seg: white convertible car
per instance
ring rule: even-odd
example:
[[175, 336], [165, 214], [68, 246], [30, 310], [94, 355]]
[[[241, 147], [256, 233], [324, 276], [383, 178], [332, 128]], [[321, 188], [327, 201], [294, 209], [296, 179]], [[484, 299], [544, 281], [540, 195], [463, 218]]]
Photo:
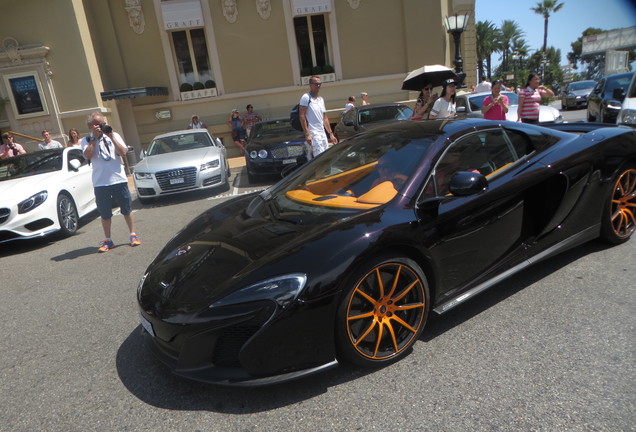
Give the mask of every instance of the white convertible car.
[[91, 176], [92, 170], [79, 147], [40, 151], [2, 160], [0, 160], [0, 243], [43, 236], [59, 231], [64, 235], [72, 235], [77, 231], [80, 218], [96, 209]]

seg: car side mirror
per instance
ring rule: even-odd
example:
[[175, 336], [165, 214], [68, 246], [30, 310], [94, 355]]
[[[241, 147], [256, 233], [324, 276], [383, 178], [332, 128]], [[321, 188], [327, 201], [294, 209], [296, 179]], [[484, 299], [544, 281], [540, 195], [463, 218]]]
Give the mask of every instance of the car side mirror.
[[78, 171], [81, 166], [81, 162], [77, 159], [73, 159], [68, 162], [70, 168], [74, 171]]
[[223, 147], [223, 144], [221, 140], [218, 137], [214, 139], [217, 146], [219, 147]]
[[345, 119], [344, 121], [343, 119], [343, 124], [346, 126], [354, 126], [354, 122], [353, 121], [349, 119]]
[[461, 171], [454, 174], [451, 178], [449, 185], [449, 191], [456, 196], [469, 196], [486, 190], [488, 186], [488, 182], [485, 176], [481, 174], [467, 171]]
[[614, 88], [612, 95], [614, 99], [622, 101], [625, 97], [625, 92], [623, 88], [616, 88], [615, 90]]
[[457, 114], [466, 113], [467, 111], [467, 110], [465, 106], [460, 106], [462, 107], [458, 107], [456, 108], [456, 112]]
[[142, 160], [147, 156], [147, 152], [146, 150], [142, 150], [140, 153], [140, 160]]

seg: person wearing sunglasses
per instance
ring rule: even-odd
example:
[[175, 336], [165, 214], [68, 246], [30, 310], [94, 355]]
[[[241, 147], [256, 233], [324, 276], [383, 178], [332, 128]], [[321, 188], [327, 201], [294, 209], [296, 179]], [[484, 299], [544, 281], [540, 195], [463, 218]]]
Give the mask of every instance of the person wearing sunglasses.
[[456, 105], [455, 101], [456, 97], [456, 83], [454, 79], [449, 79], [444, 82], [443, 90], [440, 97], [435, 102], [429, 116], [429, 119], [446, 118], [451, 118], [456, 116]]
[[2, 135], [3, 144], [0, 147], [0, 159], [5, 159], [23, 154], [26, 154], [26, 150], [19, 144], [13, 141], [13, 136], [9, 133], [4, 132]]
[[338, 141], [331, 128], [327, 114], [325, 104], [323, 98], [318, 95], [322, 84], [320, 78], [316, 76], [312, 76], [309, 80], [310, 90], [301, 97], [299, 104], [299, 116], [302, 127], [305, 134], [305, 138], [310, 147], [312, 154], [308, 155], [309, 159], [316, 156], [328, 149], [328, 139], [325, 131], [326, 129], [334, 146]]
[[428, 119], [429, 114], [434, 103], [437, 98], [437, 94], [433, 95], [432, 91], [434, 87], [429, 83], [425, 83], [421, 90], [416, 102], [415, 108], [412, 116], [412, 120], [417, 120]]
[[81, 143], [84, 156], [91, 161], [91, 165], [93, 170], [92, 177], [97, 208], [101, 218], [105, 239], [99, 248], [99, 252], [107, 252], [115, 246], [111, 236], [112, 212], [112, 203], [114, 202], [118, 205], [130, 232], [129, 240], [130, 246], [136, 246], [142, 244], [135, 232], [134, 220], [132, 212], [132, 201], [127, 178], [121, 157], [126, 157], [128, 148], [122, 138], [117, 132], [113, 132], [112, 127], [106, 123], [106, 119], [101, 112], [97, 111], [89, 115], [87, 122], [90, 133], [87, 137], [83, 138]]

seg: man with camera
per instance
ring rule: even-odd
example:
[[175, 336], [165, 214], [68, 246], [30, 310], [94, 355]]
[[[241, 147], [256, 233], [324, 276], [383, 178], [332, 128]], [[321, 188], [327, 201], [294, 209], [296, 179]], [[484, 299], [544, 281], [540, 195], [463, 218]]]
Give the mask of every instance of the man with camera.
[[0, 159], [5, 159], [23, 154], [27, 153], [20, 144], [13, 142], [13, 136], [9, 133], [4, 132], [2, 135], [3, 144], [0, 147]]
[[91, 161], [93, 171], [92, 178], [97, 206], [102, 222], [105, 239], [99, 248], [99, 252], [106, 252], [115, 247], [111, 237], [112, 202], [114, 201], [120, 208], [130, 231], [130, 246], [136, 246], [142, 244], [135, 232], [132, 210], [132, 201], [124, 168], [121, 157], [125, 157], [128, 149], [125, 143], [119, 134], [113, 131], [112, 127], [106, 123], [105, 118], [101, 112], [94, 112], [88, 116], [87, 122], [90, 134], [82, 140], [81, 145], [85, 157]]

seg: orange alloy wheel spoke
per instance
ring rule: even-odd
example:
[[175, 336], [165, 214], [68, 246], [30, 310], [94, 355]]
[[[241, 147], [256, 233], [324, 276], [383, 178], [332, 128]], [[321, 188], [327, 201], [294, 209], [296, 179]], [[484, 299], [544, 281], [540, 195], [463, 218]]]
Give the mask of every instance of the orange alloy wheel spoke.
[[360, 344], [361, 342], [365, 340], [365, 338], [369, 335], [376, 325], [377, 323], [375, 319], [374, 319], [371, 324], [368, 328], [363, 334], [356, 342], [355, 344], [356, 346]]
[[393, 349], [394, 347], [395, 352], [399, 352], [399, 346], [398, 344], [396, 335], [392, 325], [390, 321], [389, 323], [386, 324], [391, 336], [391, 340], [393, 344]]
[[398, 322], [399, 323], [404, 327], [408, 329], [410, 332], [415, 333], [416, 331], [416, 329], [415, 329], [407, 323], [400, 318], [394, 315], [393, 320]]
[[630, 169], [622, 174], [617, 181], [614, 194], [612, 201], [612, 207], [611, 222], [616, 235], [623, 238], [629, 236], [636, 228], [636, 218], [632, 209], [636, 207], [636, 174], [636, 170]]
[[382, 279], [379, 268], [376, 268], [376, 273], [377, 281], [380, 291], [379, 297], [381, 298], [384, 297], [384, 287]]
[[378, 334], [374, 352], [373, 355], [373, 357], [377, 357], [377, 354], [380, 348], [381, 340], [382, 342], [383, 332], [384, 327], [381, 322], [378, 329]]
[[363, 297], [370, 303], [374, 305], [378, 304], [377, 303], [376, 299], [373, 298], [369, 295], [363, 291], [359, 288], [357, 288], [355, 292]]

